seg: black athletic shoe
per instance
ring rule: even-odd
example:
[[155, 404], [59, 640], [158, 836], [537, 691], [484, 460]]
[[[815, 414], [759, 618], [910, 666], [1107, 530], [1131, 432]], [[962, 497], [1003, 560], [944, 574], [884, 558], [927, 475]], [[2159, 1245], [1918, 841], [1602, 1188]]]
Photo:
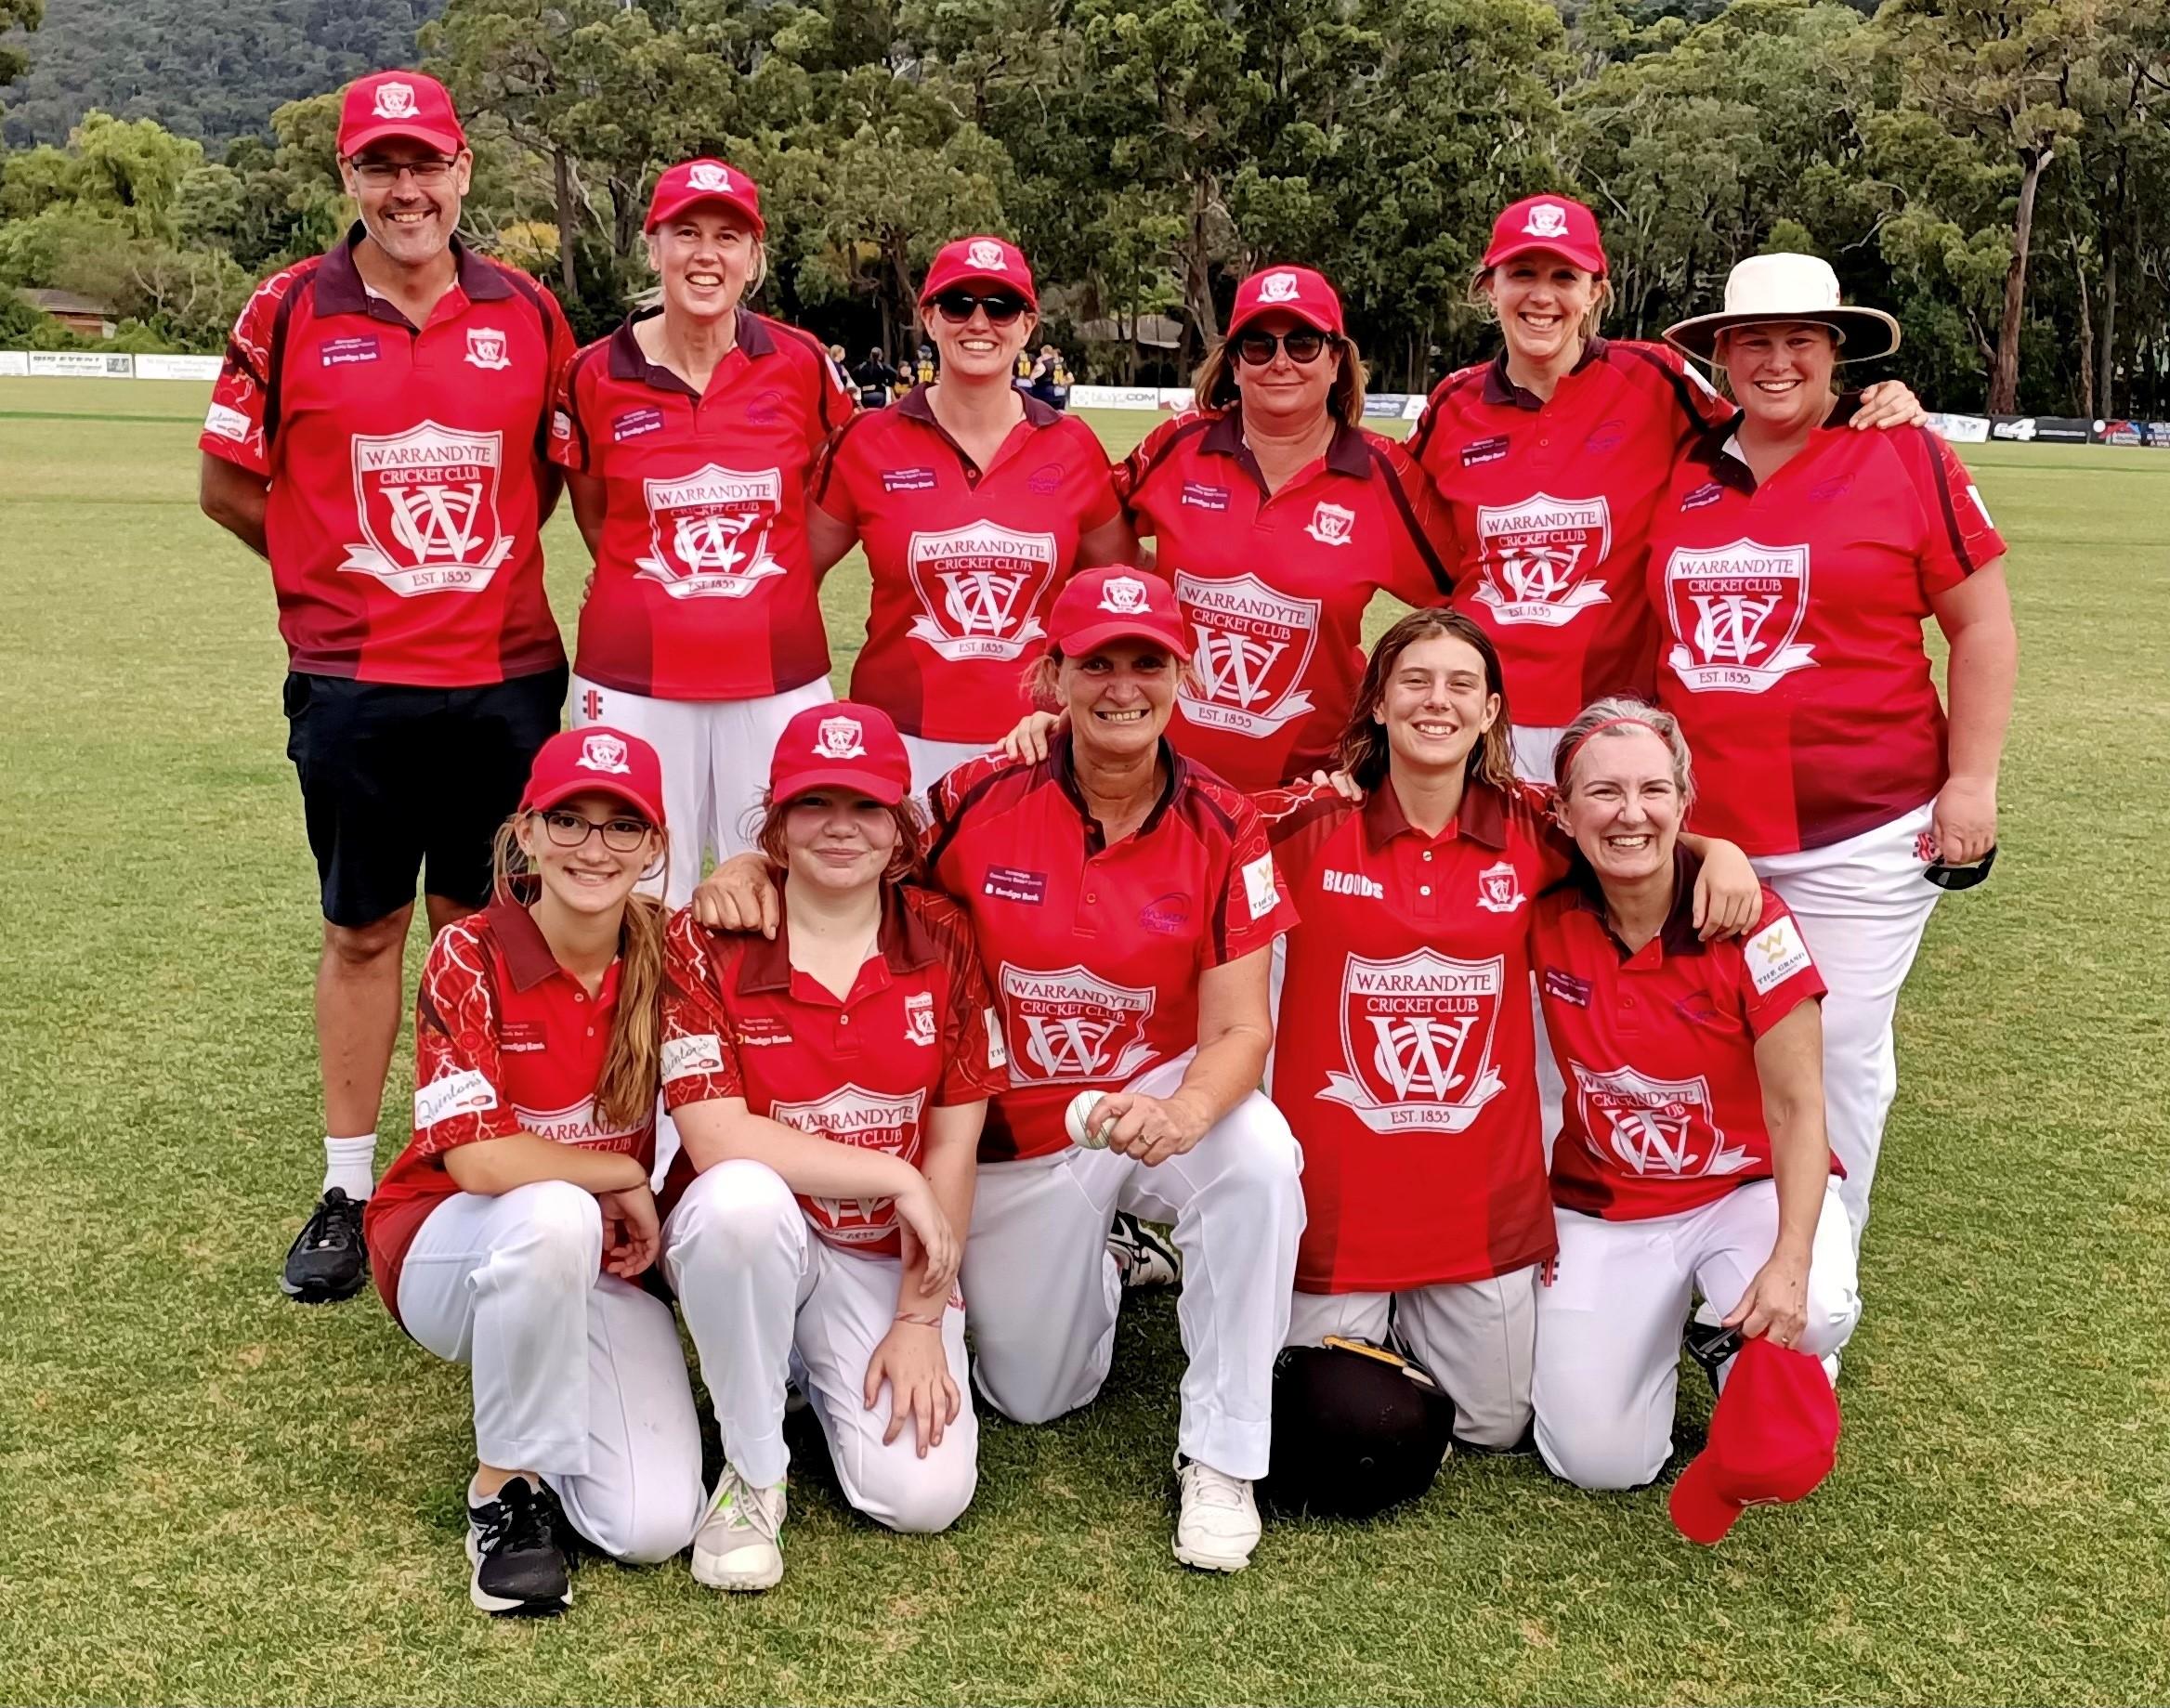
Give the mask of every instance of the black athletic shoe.
[[509, 1480], [491, 1501], [470, 1505], [466, 1551], [472, 1564], [471, 1598], [477, 1609], [497, 1616], [546, 1617], [565, 1611], [571, 1599], [569, 1561], [561, 1539], [568, 1526], [558, 1498], [547, 1485], [518, 1476]]
[[287, 1253], [281, 1281], [282, 1292], [297, 1302], [313, 1305], [348, 1299], [362, 1288], [369, 1271], [362, 1230], [363, 1203], [349, 1199], [342, 1189], [334, 1187], [326, 1192]]

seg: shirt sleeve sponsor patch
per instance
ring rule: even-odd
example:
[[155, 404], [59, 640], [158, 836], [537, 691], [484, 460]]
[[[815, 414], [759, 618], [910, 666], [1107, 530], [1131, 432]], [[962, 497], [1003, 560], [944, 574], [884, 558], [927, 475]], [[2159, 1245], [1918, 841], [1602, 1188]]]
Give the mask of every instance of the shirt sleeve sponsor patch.
[[712, 1033], [673, 1037], [664, 1041], [661, 1052], [661, 1079], [667, 1082], [721, 1072], [724, 1066], [720, 1037]]
[[1966, 489], [1967, 495], [1980, 514], [1983, 524], [1991, 528], [1995, 526], [1976, 484], [1969, 482]]
[[244, 442], [249, 436], [252, 425], [249, 416], [243, 411], [215, 401], [209, 408], [204, 424], [205, 432], [236, 442]]
[[984, 1022], [987, 1042], [987, 1065], [991, 1070], [1008, 1067], [1008, 1058], [1003, 1040], [1000, 1015], [991, 1004], [985, 1010]]
[[453, 1115], [479, 1114], [498, 1107], [496, 1089], [482, 1073], [470, 1068], [444, 1075], [417, 1089], [414, 1097], [414, 1126], [420, 1132]]
[[1272, 855], [1268, 853], [1242, 867], [1251, 921], [1255, 922], [1271, 915], [1277, 906], [1277, 889]]
[[552, 437], [561, 441], [569, 441], [573, 436], [573, 424], [571, 416], [566, 410], [558, 409], [553, 411], [551, 428]]
[[1784, 981], [1812, 965], [1811, 955], [1791, 917], [1783, 915], [1744, 940], [1745, 961], [1755, 986], [1759, 995], [1768, 995]]

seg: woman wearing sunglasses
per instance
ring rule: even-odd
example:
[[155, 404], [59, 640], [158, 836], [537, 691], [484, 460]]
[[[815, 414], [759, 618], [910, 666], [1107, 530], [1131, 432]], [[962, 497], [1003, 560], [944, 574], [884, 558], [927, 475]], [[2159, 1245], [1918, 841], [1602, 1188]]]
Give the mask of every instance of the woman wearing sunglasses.
[[747, 847], [742, 826], [764, 784], [765, 756], [794, 712], [832, 698], [815, 560], [808, 546], [805, 484], [817, 450], [855, 408], [824, 349], [816, 340], [743, 306], [765, 274], [765, 227], [757, 185], [726, 163], [702, 158], [670, 167], [658, 179], [646, 220], [648, 256], [661, 281], [661, 306], [638, 311], [575, 358], [561, 392], [552, 444], [596, 568], [582, 611], [569, 704], [575, 726], [607, 721], [639, 734], [659, 750], [676, 849], [661, 888], [673, 906], [689, 896], [710, 850], [721, 857]]
[[[1897, 1076], [1891, 1026], [1897, 999], [1941, 890], [1978, 880], [1996, 840], [1998, 767], [2014, 694], [2018, 647], [1999, 537], [1965, 467], [1943, 441], [1920, 426], [1865, 436], [1847, 431], [1859, 399], [1836, 394], [1837, 365], [1886, 356], [1899, 346], [1898, 324], [1880, 311], [1841, 306], [1837, 276], [1816, 257], [1774, 254], [1742, 262], [1728, 280], [1724, 309], [1668, 328], [1667, 341], [1724, 372], [1741, 411], [1693, 442], [1652, 522], [1647, 598], [1659, 624], [1658, 702], [1680, 720], [1709, 789], [1696, 828], [1738, 841], [1800, 922], [1829, 986], [1823, 1043], [1832, 1145], [1846, 1169], [1845, 1198], [1857, 1246]], [[1922, 634], [1932, 618], [1949, 643], [1949, 720], [1940, 703]]]
[[393, 1317], [426, 1350], [471, 1367], [477, 1467], [466, 1495], [472, 1603], [492, 1615], [556, 1614], [571, 1600], [566, 1557], [574, 1531], [604, 1553], [625, 1560], [661, 1561], [684, 1548], [701, 1515], [700, 1441], [692, 1394], [670, 1308], [636, 1284], [659, 1253], [658, 1211], [650, 1192], [665, 944], [663, 909], [632, 892], [666, 854], [662, 780], [657, 753], [636, 736], [600, 726], [556, 735], [538, 752], [519, 809], [496, 838], [492, 903], [437, 935], [417, 992], [414, 1136], [372, 1195], [363, 1220], [372, 1270]]
[[853, 669], [853, 698], [882, 708], [895, 722], [911, 752], [914, 788], [922, 793], [951, 766], [995, 745], [1029, 707], [1021, 683], [1044, 646], [1048, 606], [1075, 565], [1127, 562], [1134, 547], [1100, 441], [1089, 426], [1016, 387], [1012, 374], [1038, 323], [1034, 280], [1025, 255], [1003, 240], [978, 235], [950, 242], [936, 254], [921, 294], [921, 312], [941, 351], [940, 379], [916, 386], [890, 409], [861, 416], [836, 438], [817, 473], [809, 518], [817, 566], [834, 564], [856, 542], [864, 545], [872, 582], [866, 644]]

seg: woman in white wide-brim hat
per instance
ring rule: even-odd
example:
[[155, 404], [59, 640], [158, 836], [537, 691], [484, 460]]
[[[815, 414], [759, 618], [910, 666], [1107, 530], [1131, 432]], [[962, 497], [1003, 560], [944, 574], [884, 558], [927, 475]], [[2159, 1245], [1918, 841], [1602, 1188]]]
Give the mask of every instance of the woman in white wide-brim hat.
[[[2017, 643], [1998, 536], [1969, 475], [1952, 450], [1924, 426], [1867, 435], [1844, 430], [1855, 403], [1836, 394], [1837, 367], [1895, 351], [1900, 329], [1889, 314], [1843, 304], [1832, 267], [1814, 256], [1768, 254], [1740, 263], [1728, 280], [1723, 311], [1682, 320], [1664, 334], [1676, 348], [1713, 364], [1740, 407], [1734, 420], [1708, 430], [1682, 461], [1653, 522], [1648, 590], [1660, 624], [1659, 702], [1679, 720], [1704, 781], [1694, 828], [1738, 842], [1797, 919], [1830, 989], [1824, 1010], [1825, 1086], [1831, 1143], [1846, 1171], [1844, 1193], [1857, 1248], [1886, 1117], [1897, 1086], [1891, 1026], [1897, 998], [1939, 893], [1980, 881], [1996, 842], [1997, 776], [2016, 677]], [[1932, 616], [1949, 642], [1949, 718], [1932, 680], [1920, 625]]]

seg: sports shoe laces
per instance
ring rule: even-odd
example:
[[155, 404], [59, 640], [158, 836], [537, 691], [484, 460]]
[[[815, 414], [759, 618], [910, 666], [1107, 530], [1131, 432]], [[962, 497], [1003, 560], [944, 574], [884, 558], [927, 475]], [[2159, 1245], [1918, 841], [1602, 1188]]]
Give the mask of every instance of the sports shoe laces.
[[362, 1205], [347, 1197], [342, 1189], [333, 1187], [325, 1193], [306, 1225], [302, 1236], [302, 1246], [308, 1250], [349, 1249], [359, 1243], [361, 1234]]
[[545, 1485], [538, 1487], [523, 1477], [508, 1480], [497, 1497], [500, 1516], [490, 1538], [508, 1553], [520, 1554], [558, 1546], [557, 1525], [562, 1511], [555, 1493]]
[[749, 1485], [736, 1467], [726, 1463], [718, 1489], [713, 1508], [731, 1529], [750, 1531], [773, 1543], [778, 1539], [781, 1519], [761, 1492]]
[[1243, 1482], [1195, 1459], [1187, 1465], [1194, 1497], [1199, 1505], [1241, 1511], [1245, 1506]]

